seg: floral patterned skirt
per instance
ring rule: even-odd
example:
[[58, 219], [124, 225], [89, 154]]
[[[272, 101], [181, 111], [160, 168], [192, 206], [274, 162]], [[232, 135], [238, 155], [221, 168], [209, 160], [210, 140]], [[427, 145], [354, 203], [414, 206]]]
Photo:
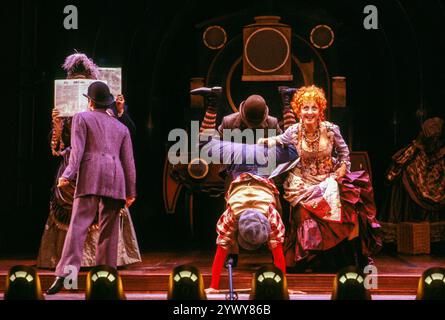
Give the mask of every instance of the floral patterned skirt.
[[339, 197], [341, 205], [341, 219], [333, 220], [323, 211], [330, 211], [325, 194], [321, 185], [325, 181], [320, 179], [314, 183], [314, 177], [309, 181], [296, 175], [290, 176], [285, 186], [285, 197], [291, 204], [290, 224], [286, 231], [285, 244], [285, 251], [286, 263], [288, 267], [294, 267], [300, 262], [319, 253], [329, 250], [346, 240], [359, 239], [361, 246], [362, 254], [367, 257], [378, 252], [381, 247], [381, 240], [377, 232], [380, 226], [376, 219], [376, 211], [372, 187], [367, 173], [363, 171], [350, 172], [340, 180], [338, 184]]

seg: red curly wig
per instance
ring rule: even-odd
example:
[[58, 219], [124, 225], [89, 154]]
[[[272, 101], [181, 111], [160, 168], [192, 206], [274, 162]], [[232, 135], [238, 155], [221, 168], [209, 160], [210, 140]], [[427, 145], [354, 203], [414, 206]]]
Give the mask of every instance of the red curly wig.
[[301, 119], [301, 110], [304, 105], [308, 102], [314, 101], [318, 107], [320, 111], [320, 121], [325, 121], [325, 111], [327, 107], [327, 100], [323, 89], [315, 86], [314, 84], [310, 86], [304, 86], [298, 89], [295, 93], [292, 99], [291, 104], [292, 109], [297, 117]]

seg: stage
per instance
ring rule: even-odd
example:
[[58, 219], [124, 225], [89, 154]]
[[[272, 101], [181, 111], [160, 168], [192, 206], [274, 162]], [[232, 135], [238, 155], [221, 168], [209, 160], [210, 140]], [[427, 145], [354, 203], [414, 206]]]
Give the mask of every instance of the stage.
[[[143, 254], [143, 261], [138, 264], [119, 269], [123, 282], [124, 289], [129, 300], [165, 300], [168, 286], [168, 279], [171, 269], [180, 264], [192, 264], [198, 267], [203, 275], [206, 287], [209, 285], [210, 281], [213, 252], [207, 251], [193, 251], [189, 252], [153, 252]], [[419, 277], [425, 269], [434, 266], [445, 266], [445, 257], [428, 255], [415, 256], [380, 254], [375, 259], [375, 265], [378, 271], [378, 288], [371, 290], [373, 300], [411, 300], [415, 299]], [[334, 274], [330, 273], [287, 274], [288, 287], [291, 300], [323, 300], [330, 299]], [[234, 289], [238, 291], [240, 300], [248, 299], [249, 291], [251, 284], [252, 273], [260, 266], [271, 262], [271, 257], [266, 253], [254, 254], [241, 252], [238, 265], [234, 270]], [[27, 259], [0, 259], [0, 299], [2, 299], [5, 286], [5, 278], [10, 267], [20, 264], [24, 265], [35, 266], [35, 261]], [[83, 270], [80, 274], [79, 281], [79, 290], [72, 292], [63, 291], [53, 296], [45, 296], [49, 300], [84, 300], [85, 276], [87, 271]], [[53, 281], [53, 274], [51, 270], [37, 269], [40, 276], [43, 291], [47, 289]], [[228, 289], [227, 273], [224, 269], [221, 280], [221, 289]], [[208, 295], [208, 299], [225, 299], [225, 293]]]

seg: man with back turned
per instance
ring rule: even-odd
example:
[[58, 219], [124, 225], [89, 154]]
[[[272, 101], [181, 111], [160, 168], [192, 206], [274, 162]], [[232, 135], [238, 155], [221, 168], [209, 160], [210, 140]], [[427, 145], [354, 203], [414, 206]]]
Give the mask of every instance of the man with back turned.
[[98, 211], [99, 214], [99, 237], [96, 253], [96, 265], [104, 264], [115, 268], [117, 264], [117, 258], [119, 231], [119, 212], [125, 206], [129, 207], [134, 201], [136, 196], [136, 177], [131, 138], [128, 128], [105, 111], [115, 101], [106, 83], [97, 81], [91, 84], [88, 89], [89, 107], [91, 111], [77, 113], [73, 118], [71, 141], [72, 150], [69, 160], [69, 164], [59, 180], [58, 187], [62, 188], [77, 176], [77, 181], [71, 220], [65, 241], [62, 255], [55, 272], [56, 278], [53, 284], [48, 290], [47, 294], [54, 294], [60, 291], [64, 284], [65, 277], [72, 276], [72, 271], [79, 271], [83, 248], [88, 229], [93, 222]]

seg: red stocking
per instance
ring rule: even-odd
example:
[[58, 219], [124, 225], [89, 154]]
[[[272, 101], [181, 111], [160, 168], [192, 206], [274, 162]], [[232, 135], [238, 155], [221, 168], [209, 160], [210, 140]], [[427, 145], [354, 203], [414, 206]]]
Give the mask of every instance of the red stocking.
[[280, 242], [272, 251], [273, 256], [274, 260], [274, 265], [282, 271], [285, 276], [286, 272], [285, 260], [282, 245]]
[[219, 289], [219, 285], [221, 272], [226, 258], [228, 253], [228, 251], [222, 247], [218, 245], [212, 267], [212, 277], [211, 281], [210, 288], [217, 289]]

